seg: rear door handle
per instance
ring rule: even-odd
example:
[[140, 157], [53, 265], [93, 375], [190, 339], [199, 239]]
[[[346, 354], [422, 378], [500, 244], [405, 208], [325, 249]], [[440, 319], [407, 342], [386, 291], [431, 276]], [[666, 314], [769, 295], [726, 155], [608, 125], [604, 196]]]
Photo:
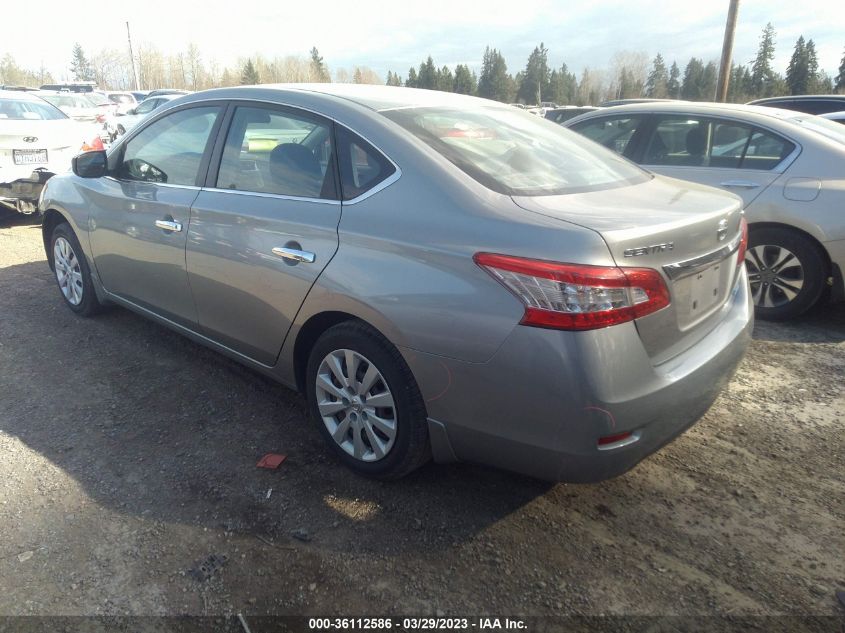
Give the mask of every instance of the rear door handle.
[[759, 183], [751, 181], [741, 180], [730, 180], [719, 183], [721, 186], [731, 188], [753, 189], [760, 187]]
[[182, 225], [180, 222], [164, 220], [156, 220], [155, 223], [156, 227], [160, 228], [163, 230], [171, 232], [182, 232]]
[[296, 262], [313, 263], [315, 262], [316, 257], [315, 253], [291, 248], [285, 247], [274, 247], [272, 250], [273, 254], [288, 260]]

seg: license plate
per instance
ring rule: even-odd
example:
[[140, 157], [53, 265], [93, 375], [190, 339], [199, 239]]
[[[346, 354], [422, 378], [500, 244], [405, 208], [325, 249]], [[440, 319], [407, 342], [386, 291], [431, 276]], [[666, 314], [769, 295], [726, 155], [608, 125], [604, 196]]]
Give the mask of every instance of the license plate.
[[19, 165], [44, 164], [48, 162], [47, 149], [39, 149], [37, 150], [13, 150], [13, 156], [14, 164]]
[[718, 301], [720, 296], [721, 268], [723, 264], [719, 263], [712, 266], [694, 275], [691, 280], [690, 295], [690, 314], [693, 315], [706, 311], [710, 308]]

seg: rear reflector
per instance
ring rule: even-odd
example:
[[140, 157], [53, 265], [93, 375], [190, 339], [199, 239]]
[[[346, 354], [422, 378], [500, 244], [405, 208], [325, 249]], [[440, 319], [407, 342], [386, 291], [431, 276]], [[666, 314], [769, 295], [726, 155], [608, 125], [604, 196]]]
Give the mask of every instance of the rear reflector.
[[477, 253], [473, 260], [522, 301], [526, 309], [520, 324], [538, 327], [571, 330], [590, 330], [631, 321], [666, 307], [670, 304], [669, 292], [659, 272], [653, 269], [590, 266], [529, 259], [489, 253]]
[[745, 217], [741, 217], [740, 221], [741, 235], [737, 253], [737, 266], [743, 265], [748, 243], [748, 225]]
[[605, 436], [598, 439], [598, 446], [605, 446], [617, 443], [632, 437], [634, 433], [630, 432], [623, 432], [625, 433], [614, 434], [616, 435]]

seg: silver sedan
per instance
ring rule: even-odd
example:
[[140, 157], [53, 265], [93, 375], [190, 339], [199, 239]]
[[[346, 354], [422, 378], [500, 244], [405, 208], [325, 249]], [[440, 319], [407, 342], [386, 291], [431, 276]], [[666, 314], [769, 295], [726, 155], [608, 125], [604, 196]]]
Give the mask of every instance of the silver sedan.
[[81, 316], [93, 315], [107, 304], [120, 304], [304, 393], [316, 427], [339, 459], [359, 473], [384, 479], [402, 476], [429, 460], [482, 462], [552, 480], [596, 481], [622, 473], [689, 427], [706, 411], [743, 356], [752, 325], [752, 307], [743, 258], [747, 234], [739, 197], [715, 189], [654, 176], [595, 144], [542, 118], [494, 102], [431, 91], [383, 87], [321, 84], [220, 89], [180, 97], [150, 115], [109, 150], [77, 156], [72, 173], [50, 179], [41, 200], [45, 247], [65, 305]]
[[826, 119], [796, 111], [749, 105], [674, 102], [627, 105], [579, 116], [564, 125], [621, 154], [655, 173], [723, 188], [741, 196], [749, 224], [750, 244], [746, 257], [757, 315], [767, 319], [789, 319], [805, 312], [827, 295], [837, 300], [845, 297], [842, 272], [845, 265], [845, 182], [842, 175], [845, 170], [845, 127]]

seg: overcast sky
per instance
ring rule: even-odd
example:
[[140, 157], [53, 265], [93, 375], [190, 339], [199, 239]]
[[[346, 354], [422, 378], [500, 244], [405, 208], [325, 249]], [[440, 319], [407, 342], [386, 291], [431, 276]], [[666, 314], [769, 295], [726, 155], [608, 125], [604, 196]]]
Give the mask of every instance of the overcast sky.
[[[67, 76], [73, 43], [79, 40], [86, 52], [95, 52], [104, 47], [126, 49], [125, 20], [131, 21], [133, 44], [151, 43], [168, 53], [184, 50], [189, 42], [197, 43], [206, 62], [215, 59], [220, 65], [232, 65], [239, 59], [258, 53], [266, 56], [305, 55], [316, 45], [332, 70], [355, 65], [369, 66], [383, 77], [389, 69], [406, 77], [408, 69], [430, 53], [438, 66], [465, 63], [478, 70], [485, 45], [501, 49], [512, 73], [522, 69], [534, 45], [545, 42], [553, 68], [564, 62], [578, 74], [586, 66], [596, 69], [608, 68], [614, 51], [644, 51], [651, 58], [660, 51], [669, 63], [675, 58], [682, 69], [691, 56], [718, 61], [729, 0], [594, 0], [567, 2], [560, 0], [485, 0], [481, 2], [457, 0], [322, 0], [318, 2], [204, 0], [152, 0], [104, 2], [100, 0], [41, 0], [34, 2], [4, 0], [2, 12], [3, 35], [0, 39], [0, 53], [12, 53], [20, 65], [36, 70], [42, 63], [59, 79]], [[775, 69], [784, 72], [798, 35], [815, 40], [821, 69], [835, 76], [845, 45], [845, 2], [841, 0], [741, 0], [734, 53], [735, 63], [753, 60], [762, 28], [771, 20], [777, 32]]]

